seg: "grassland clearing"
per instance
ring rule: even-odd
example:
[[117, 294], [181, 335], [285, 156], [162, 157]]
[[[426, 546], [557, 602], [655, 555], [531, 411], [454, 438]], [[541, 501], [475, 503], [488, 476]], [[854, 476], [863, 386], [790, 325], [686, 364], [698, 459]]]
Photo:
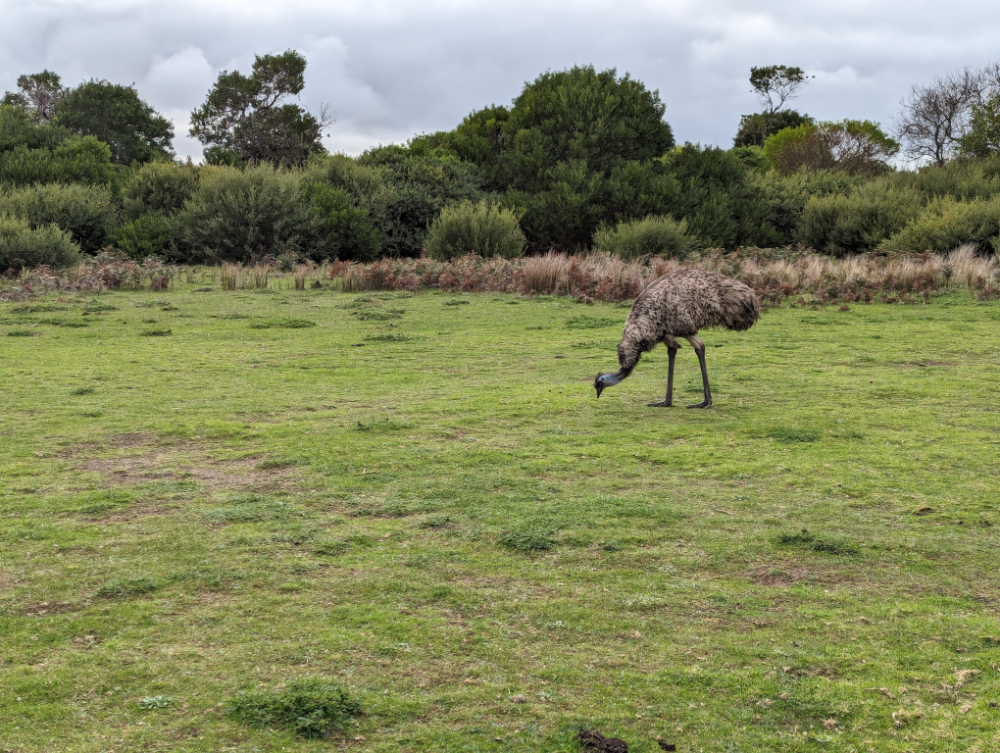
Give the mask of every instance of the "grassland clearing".
[[[634, 751], [658, 751], [657, 737], [686, 750], [988, 751], [1000, 745], [1000, 576], [996, 567], [1000, 436], [998, 304], [959, 293], [933, 297], [929, 304], [770, 309], [749, 333], [706, 332], [715, 405], [710, 411], [648, 409], [665, 388], [666, 351], [648, 353], [630, 379], [595, 401], [593, 374], [613, 367], [625, 308], [543, 296], [275, 289], [213, 290], [177, 280], [174, 288], [152, 292], [65, 293], [0, 309], [0, 748], [11, 751], [235, 750], [576, 751], [581, 728], [624, 739]], [[320, 677], [347, 690], [364, 711], [326, 741], [246, 724], [228, 708]], [[688, 348], [677, 356], [677, 399], [701, 394], [697, 360]], [[142, 336], [153, 326], [170, 336]]]

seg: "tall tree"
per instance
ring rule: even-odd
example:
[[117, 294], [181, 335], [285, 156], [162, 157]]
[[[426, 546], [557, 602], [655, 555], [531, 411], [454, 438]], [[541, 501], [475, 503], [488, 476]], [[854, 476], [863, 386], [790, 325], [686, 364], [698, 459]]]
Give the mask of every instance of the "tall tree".
[[46, 122], [50, 121], [56, 106], [68, 90], [62, 86], [60, 76], [45, 69], [41, 73], [20, 75], [17, 81], [18, 92], [7, 91], [1, 101], [0, 105], [13, 105], [21, 107], [27, 111], [37, 120], [41, 122]]
[[786, 102], [798, 98], [803, 87], [813, 76], [808, 76], [800, 67], [778, 65], [751, 68], [750, 83], [760, 102], [765, 107], [768, 114], [772, 116], [782, 108]]
[[961, 140], [969, 132], [973, 107], [981, 104], [991, 88], [996, 88], [995, 65], [993, 74], [990, 68], [980, 71], [967, 69], [936, 78], [928, 85], [913, 85], [909, 96], [902, 101], [896, 124], [896, 134], [903, 143], [905, 155], [914, 160], [933, 160], [937, 165], [942, 165], [957, 154]]
[[547, 72], [528, 85], [514, 101], [506, 121], [499, 125], [501, 138], [490, 139], [498, 150], [499, 174], [508, 177], [508, 202], [522, 213], [522, 226], [535, 248], [574, 248], [586, 245], [599, 224], [664, 211], [676, 194], [677, 184], [658, 160], [675, 145], [672, 130], [663, 119], [665, 108], [658, 93], [626, 74], [620, 78], [614, 69], [597, 72], [593, 66], [578, 66], [566, 71]]
[[627, 161], [646, 161], [658, 158], [675, 145], [672, 130], [663, 119], [665, 108], [657, 91], [651, 91], [627, 74], [619, 79], [615, 69], [598, 72], [591, 66], [578, 66], [566, 71], [544, 73], [526, 87], [514, 101], [509, 117], [502, 127], [516, 187], [531, 191], [546, 184], [545, 172], [561, 163], [582, 161], [588, 171], [608, 176], [613, 168]]
[[768, 136], [786, 127], [797, 127], [806, 122], [813, 122], [806, 116], [801, 116], [797, 113], [780, 112], [782, 107], [788, 102], [797, 98], [805, 85], [813, 76], [808, 76], [800, 67], [780, 65], [751, 67], [750, 81], [752, 90], [765, 110], [761, 114], [743, 115], [734, 146], [756, 145], [761, 147]]
[[321, 143], [322, 130], [332, 122], [323, 107], [318, 117], [310, 114], [297, 105], [286, 102], [288, 98], [299, 94], [304, 86], [305, 57], [295, 50], [289, 50], [279, 55], [256, 55], [250, 76], [237, 71], [221, 73], [203, 105], [192, 112], [190, 133], [206, 146], [206, 158], [210, 163], [255, 164], [264, 162], [289, 166], [303, 164], [311, 155], [326, 152]]
[[90, 135], [109, 145], [113, 162], [125, 165], [172, 157], [173, 128], [171, 123], [140, 98], [133, 87], [115, 84], [102, 80], [92, 80], [68, 91], [58, 102], [53, 113], [53, 122], [83, 136]]

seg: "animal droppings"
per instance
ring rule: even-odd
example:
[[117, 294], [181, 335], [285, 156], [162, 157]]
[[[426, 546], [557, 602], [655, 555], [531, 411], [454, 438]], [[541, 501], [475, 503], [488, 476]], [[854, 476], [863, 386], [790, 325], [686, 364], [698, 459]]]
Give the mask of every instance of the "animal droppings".
[[578, 736], [580, 743], [581, 750], [587, 753], [627, 753], [628, 747], [624, 741], [618, 738], [606, 738], [596, 729], [594, 730], [581, 730]]

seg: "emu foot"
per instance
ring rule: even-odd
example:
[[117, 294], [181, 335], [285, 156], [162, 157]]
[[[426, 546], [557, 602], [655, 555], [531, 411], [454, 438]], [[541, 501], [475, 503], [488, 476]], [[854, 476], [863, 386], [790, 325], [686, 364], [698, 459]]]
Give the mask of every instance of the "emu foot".
[[648, 403], [647, 404], [648, 407], [668, 407], [666, 408], [672, 407], [672, 403], [665, 400], [664, 401]]
[[686, 406], [687, 408], [694, 409], [706, 409], [712, 406], [712, 399], [705, 399], [700, 403]]

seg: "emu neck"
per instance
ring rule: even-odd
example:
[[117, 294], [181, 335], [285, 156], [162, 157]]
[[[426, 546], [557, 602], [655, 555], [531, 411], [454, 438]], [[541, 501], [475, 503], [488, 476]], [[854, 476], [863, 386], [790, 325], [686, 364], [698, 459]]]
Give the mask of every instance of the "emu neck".
[[624, 378], [628, 376], [627, 372], [618, 371], [620, 372], [605, 375], [603, 379], [604, 387], [610, 387], [619, 384]]

